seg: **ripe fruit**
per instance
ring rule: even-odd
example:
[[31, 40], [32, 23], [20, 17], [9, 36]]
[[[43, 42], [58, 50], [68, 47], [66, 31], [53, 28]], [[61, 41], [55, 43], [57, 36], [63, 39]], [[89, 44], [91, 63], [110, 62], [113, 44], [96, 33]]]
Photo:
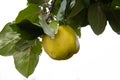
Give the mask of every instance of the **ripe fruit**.
[[63, 26], [59, 26], [57, 34], [55, 34], [55, 38], [53, 39], [47, 35], [44, 35], [42, 40], [43, 44], [43, 47], [46, 53], [52, 58], [56, 60], [64, 60], [69, 58], [73, 56], [73, 54], [77, 53], [79, 50], [79, 42], [77, 38], [76, 34], [72, 28], [68, 26], [64, 25], [66, 26], [61, 25]]

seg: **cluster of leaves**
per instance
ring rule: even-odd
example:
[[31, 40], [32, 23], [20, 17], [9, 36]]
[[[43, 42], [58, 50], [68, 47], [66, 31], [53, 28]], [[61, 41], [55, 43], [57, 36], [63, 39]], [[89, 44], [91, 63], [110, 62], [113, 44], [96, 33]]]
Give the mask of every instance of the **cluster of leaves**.
[[120, 1], [118, 0], [76, 0], [76, 2], [74, 6], [71, 11], [70, 15], [68, 16], [68, 20], [70, 23], [71, 24], [75, 24], [73, 25], [77, 27], [79, 26], [84, 27], [88, 25], [92, 26], [91, 27], [91, 28], [96, 35], [100, 35], [105, 29], [107, 22], [108, 21], [110, 25], [113, 30], [114, 31], [119, 34], [120, 32]]
[[42, 43], [39, 38], [42, 38], [42, 35], [45, 34], [50, 35], [48, 36], [54, 37], [54, 35], [57, 29], [57, 26], [62, 24], [69, 25], [74, 29], [79, 36], [80, 36], [80, 28], [85, 26], [90, 25], [93, 32], [97, 35], [101, 34], [104, 30], [108, 21], [114, 31], [119, 34], [120, 32], [120, 0], [26, 0], [28, 1], [27, 6], [24, 10], [21, 10], [15, 20], [6, 24], [3, 29], [0, 33], [0, 55], [5, 56], [13, 56], [16, 69], [24, 76], [27, 77], [33, 73], [39, 60], [39, 56], [42, 52]]

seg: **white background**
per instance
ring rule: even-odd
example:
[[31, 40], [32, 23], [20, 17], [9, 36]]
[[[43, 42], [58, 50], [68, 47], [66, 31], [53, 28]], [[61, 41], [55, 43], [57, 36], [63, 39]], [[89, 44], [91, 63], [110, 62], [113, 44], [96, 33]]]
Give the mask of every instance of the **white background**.
[[[88, 26], [82, 29], [81, 34], [82, 32], [82, 37], [78, 40], [80, 40], [80, 51], [70, 59], [65, 61], [56, 61], [50, 58], [44, 51], [40, 57], [39, 63], [36, 68], [34, 73], [27, 79], [20, 74], [15, 68], [14, 65], [14, 61], [12, 57], [6, 57], [0, 56], [0, 80], [120, 80], [120, 36], [113, 32], [109, 25], [108, 24], [103, 34], [98, 36], [95, 35], [92, 31], [90, 27]], [[10, 22], [14, 20], [20, 10], [24, 9], [26, 6], [26, 1], [28, 0], [1, 0], [0, 3], [0, 30], [2, 30], [3, 26], [8, 22]]]

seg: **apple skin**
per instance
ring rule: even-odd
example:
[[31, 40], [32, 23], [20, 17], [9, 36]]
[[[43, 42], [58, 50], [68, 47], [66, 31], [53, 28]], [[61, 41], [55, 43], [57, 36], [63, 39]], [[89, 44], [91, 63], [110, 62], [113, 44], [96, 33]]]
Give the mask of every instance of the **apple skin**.
[[42, 41], [43, 47], [45, 51], [52, 59], [59, 60], [65, 60], [71, 58], [73, 55], [74, 54], [78, 52], [80, 47], [78, 39], [76, 34], [74, 30], [69, 26], [65, 25], [61, 25], [60, 27], [59, 25], [58, 31], [55, 35], [55, 38], [53, 39], [49, 36], [48, 35], [44, 35], [42, 39]]

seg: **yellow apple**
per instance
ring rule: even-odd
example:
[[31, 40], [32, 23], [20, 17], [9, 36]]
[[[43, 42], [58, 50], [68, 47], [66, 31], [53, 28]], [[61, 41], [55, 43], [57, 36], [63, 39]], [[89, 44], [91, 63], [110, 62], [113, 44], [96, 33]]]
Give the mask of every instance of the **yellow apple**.
[[44, 35], [42, 39], [42, 41], [43, 47], [46, 53], [52, 58], [56, 60], [64, 60], [69, 58], [73, 56], [73, 54], [77, 53], [79, 50], [79, 42], [76, 34], [74, 30], [69, 26], [65, 25], [62, 25], [58, 27], [58, 31], [55, 35], [55, 38], [53, 39], [49, 36], [48, 35]]

